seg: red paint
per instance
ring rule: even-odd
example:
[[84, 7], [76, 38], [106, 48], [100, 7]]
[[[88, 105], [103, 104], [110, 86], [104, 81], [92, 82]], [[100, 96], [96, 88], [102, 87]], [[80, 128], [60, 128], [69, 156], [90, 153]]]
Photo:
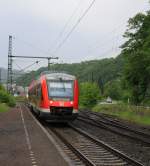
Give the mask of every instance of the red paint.
[[[72, 80], [74, 81], [74, 85], [73, 90], [74, 96], [73, 101], [54, 101], [50, 99], [49, 98], [48, 93], [48, 89], [46, 81], [46, 79], [45, 75], [43, 75], [39, 77], [41, 78], [35, 81], [32, 81], [29, 87], [29, 93], [33, 90], [31, 89], [36, 89], [36, 91], [39, 91], [35, 88], [38, 86], [41, 86], [41, 91], [42, 97], [38, 97], [38, 94], [37, 97], [32, 95], [28, 95], [30, 96], [29, 98], [29, 102], [33, 104], [34, 102], [34, 105], [40, 109], [40, 107], [42, 112], [42, 108], [45, 109], [49, 109], [51, 106], [56, 107], [74, 107], [72, 108], [78, 110], [78, 98], [79, 94], [78, 81], [76, 80]], [[49, 102], [52, 101], [52, 103]], [[35, 100], [37, 101], [34, 101]]]
[[78, 100], [79, 92], [78, 81], [76, 79], [74, 82], [74, 109], [78, 109]]

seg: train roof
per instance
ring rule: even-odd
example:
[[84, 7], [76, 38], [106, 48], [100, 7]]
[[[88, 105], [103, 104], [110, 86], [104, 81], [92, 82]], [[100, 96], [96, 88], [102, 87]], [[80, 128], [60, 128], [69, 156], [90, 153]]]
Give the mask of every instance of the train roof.
[[57, 80], [61, 79], [64, 80], [74, 80], [77, 78], [75, 76], [62, 72], [53, 72], [49, 71], [47, 72], [48, 71], [44, 72], [40, 75], [44, 75], [45, 76], [47, 80], [54, 80], [52, 79]]
[[[54, 72], [50, 71], [46, 71], [41, 73], [41, 78], [43, 76], [48, 80], [61, 80], [59, 79], [66, 80], [74, 80], [77, 78], [75, 76], [62, 72]], [[28, 90], [32, 89], [39, 81], [40, 83], [40, 77], [37, 79], [32, 81], [28, 88]]]

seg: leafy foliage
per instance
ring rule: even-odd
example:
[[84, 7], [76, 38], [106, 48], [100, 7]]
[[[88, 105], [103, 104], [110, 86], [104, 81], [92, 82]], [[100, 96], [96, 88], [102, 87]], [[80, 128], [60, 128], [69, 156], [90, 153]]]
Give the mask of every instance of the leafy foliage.
[[120, 80], [115, 80], [111, 81], [106, 84], [104, 90], [105, 88], [104, 94], [107, 98], [108, 96], [115, 100], [121, 100], [123, 91], [121, 85]]
[[5, 103], [9, 106], [11, 107], [15, 106], [15, 102], [16, 104], [15, 99], [15, 98], [6, 92], [6, 91], [1, 85], [0, 88], [0, 103]]
[[[76, 75], [80, 82], [94, 82], [98, 83], [99, 86], [102, 92], [103, 92], [103, 90], [104, 84], [113, 79], [117, 78], [121, 75], [122, 69], [124, 65], [124, 58], [121, 56], [116, 57], [118, 58], [114, 58], [99, 60], [87, 61], [79, 63], [67, 64], [68, 63], [62, 64], [57, 64], [51, 65], [51, 70], [54, 71], [61, 71], [59, 72], [65, 71], [71, 74]], [[26, 74], [16, 80], [18, 85], [27, 86], [30, 84], [32, 80], [39, 76], [41, 72], [47, 70], [47, 69], [43, 67], [36, 71], [33, 71], [27, 74]]]
[[[68, 63], [62, 64], [57, 64], [51, 65], [51, 70], [62, 71], [66, 71], [71, 74], [76, 75], [80, 83], [87, 82], [95, 82], [100, 89], [102, 95], [111, 97], [117, 100], [124, 99], [122, 100], [127, 101], [129, 97], [131, 102], [132, 100], [136, 104], [140, 103], [144, 103], [150, 99], [150, 39], [150, 11], [146, 12], [148, 13], [142, 14], [144, 13], [139, 13], [128, 21], [128, 28], [123, 36], [128, 39], [122, 46], [123, 50], [120, 55], [116, 58], [105, 59], [99, 60], [87, 61], [79, 63], [67, 64]], [[40, 68], [39, 70], [30, 72], [31, 73], [26, 74], [18, 79], [17, 82], [19, 85], [28, 86], [35, 77], [39, 76], [41, 72], [46, 70], [46, 68]], [[124, 80], [121, 82], [117, 80]]]
[[122, 54], [126, 59], [126, 63], [124, 73], [124, 79], [126, 82], [127, 88], [128, 86], [131, 90], [132, 94], [132, 99], [135, 104], [140, 103], [145, 99], [145, 98], [150, 97], [150, 53], [149, 55], [150, 49], [150, 11], [145, 14], [140, 13], [138, 14], [134, 17], [129, 20], [128, 24], [128, 28], [124, 36], [128, 39], [122, 47], [123, 49]]
[[93, 111], [100, 112], [106, 114], [115, 116], [117, 118], [128, 120], [128, 121], [140, 124], [149, 125], [150, 125], [150, 109], [149, 109], [142, 107], [133, 106], [124, 104], [125, 103], [120, 103], [116, 104], [102, 104], [96, 105], [93, 109]]
[[0, 91], [5, 91], [5, 89], [3, 85], [1, 83], [0, 85]]
[[3, 112], [5, 112], [9, 110], [9, 108], [6, 104], [2, 103], [0, 103], [0, 113]]
[[98, 86], [96, 85], [98, 84], [92, 83], [87, 82], [85, 83], [81, 83], [80, 86], [80, 96], [79, 101], [80, 105], [87, 107], [93, 107], [97, 102], [100, 98], [100, 90]]

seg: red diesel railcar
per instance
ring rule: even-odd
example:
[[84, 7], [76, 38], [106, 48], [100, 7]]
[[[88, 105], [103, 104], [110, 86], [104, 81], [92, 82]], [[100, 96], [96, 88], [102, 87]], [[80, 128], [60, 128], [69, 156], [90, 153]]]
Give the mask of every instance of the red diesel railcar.
[[29, 87], [28, 92], [28, 96], [29, 104], [32, 110], [38, 114], [41, 118], [52, 121], [61, 122], [71, 121], [77, 118], [78, 114], [78, 82], [75, 76], [64, 73], [60, 73], [52, 72], [54, 73], [47, 72], [46, 74], [46, 72], [42, 74], [41, 75], [37, 80], [33, 81]]

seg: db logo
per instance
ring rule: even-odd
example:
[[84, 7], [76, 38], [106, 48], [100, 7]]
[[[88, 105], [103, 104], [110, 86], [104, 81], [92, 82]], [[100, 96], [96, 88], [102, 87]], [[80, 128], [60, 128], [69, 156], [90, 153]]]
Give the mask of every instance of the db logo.
[[60, 106], [64, 106], [64, 102], [60, 102]]

